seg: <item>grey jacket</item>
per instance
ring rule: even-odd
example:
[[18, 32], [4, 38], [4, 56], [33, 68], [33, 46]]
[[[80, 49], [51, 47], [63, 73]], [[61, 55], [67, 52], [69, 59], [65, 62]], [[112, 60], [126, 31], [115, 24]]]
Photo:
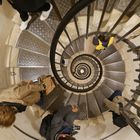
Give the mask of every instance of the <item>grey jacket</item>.
[[50, 140], [54, 140], [54, 138], [58, 131], [64, 126], [72, 126], [74, 121], [74, 120], [78, 119], [79, 113], [80, 112], [72, 112], [72, 108], [69, 104], [68, 106], [63, 107], [60, 109], [55, 113], [51, 123], [51, 129], [50, 136]]

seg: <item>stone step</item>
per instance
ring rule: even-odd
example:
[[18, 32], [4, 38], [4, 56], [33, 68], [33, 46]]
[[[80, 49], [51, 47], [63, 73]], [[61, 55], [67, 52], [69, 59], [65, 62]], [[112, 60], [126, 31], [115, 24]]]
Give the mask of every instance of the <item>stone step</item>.
[[113, 53], [102, 60], [102, 61], [104, 65], [109, 64], [120, 61], [122, 60], [121, 56], [119, 52], [114, 52], [116, 53]]
[[19, 50], [17, 62], [17, 66], [20, 67], [49, 67], [49, 58], [46, 56], [45, 56], [38, 54], [26, 51], [27, 50]]
[[23, 80], [34, 80], [32, 81], [37, 80], [38, 77], [42, 75], [49, 75], [49, 69], [47, 68], [20, 68], [19, 70], [20, 74], [20, 78]]
[[53, 37], [54, 33], [46, 23], [45, 21], [40, 21], [40, 19], [38, 18], [34, 21], [33, 22], [28, 29], [28, 31], [34, 34], [44, 41], [49, 45], [50, 45]]
[[23, 49], [27, 51], [28, 51], [42, 55], [43, 55], [47, 56], [50, 48], [50, 46], [49, 46], [38, 38], [29, 32], [27, 31], [23, 31], [20, 36], [18, 40], [18, 42], [16, 46], [18, 48]]

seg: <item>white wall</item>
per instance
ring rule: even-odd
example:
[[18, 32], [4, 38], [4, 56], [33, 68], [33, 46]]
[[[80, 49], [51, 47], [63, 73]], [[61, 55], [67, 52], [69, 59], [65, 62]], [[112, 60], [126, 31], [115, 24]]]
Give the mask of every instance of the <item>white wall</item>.
[[8, 69], [6, 67], [6, 61], [7, 47], [5, 43], [7, 39], [7, 38], [11, 31], [13, 27], [13, 24], [11, 19], [12, 19], [14, 12], [9, 4], [8, 5], [6, 0], [3, 0], [3, 4], [4, 5], [0, 6], [0, 89], [5, 88], [9, 85], [9, 74], [10, 74]]

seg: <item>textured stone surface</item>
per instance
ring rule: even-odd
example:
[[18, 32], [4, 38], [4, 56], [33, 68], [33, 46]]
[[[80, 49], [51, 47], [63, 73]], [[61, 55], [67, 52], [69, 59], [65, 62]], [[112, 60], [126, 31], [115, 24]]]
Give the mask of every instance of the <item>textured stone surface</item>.
[[21, 68], [20, 71], [20, 78], [23, 80], [37, 80], [38, 77], [42, 75], [48, 75], [49, 73], [48, 68]]
[[24, 49], [38, 53], [45, 55], [47, 55], [49, 50], [49, 46], [38, 38], [29, 32], [25, 31], [23, 31], [20, 36], [18, 40], [18, 42], [16, 46], [17, 47], [23, 49]]
[[25, 66], [29, 67], [33, 67], [32, 66], [34, 67], [41, 66], [49, 66], [49, 61], [48, 57], [37, 54], [34, 53], [34, 54], [30, 52], [24, 50], [20, 50], [19, 52], [18, 61], [18, 66], [21, 67], [27, 67]]
[[51, 44], [52, 39], [54, 34], [47, 24], [43, 21], [39, 21], [41, 20], [39, 18], [35, 20], [30, 26], [28, 30], [38, 36], [45, 41], [47, 42], [45, 43]]

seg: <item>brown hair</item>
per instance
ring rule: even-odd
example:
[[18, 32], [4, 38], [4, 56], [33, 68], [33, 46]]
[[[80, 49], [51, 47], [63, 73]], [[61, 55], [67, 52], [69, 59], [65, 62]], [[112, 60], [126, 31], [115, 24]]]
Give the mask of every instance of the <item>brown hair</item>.
[[7, 127], [11, 126], [14, 122], [16, 117], [15, 116], [16, 113], [14, 108], [10, 106], [0, 106], [0, 126]]
[[71, 136], [68, 136], [64, 137], [60, 137], [59, 140], [77, 140], [73, 137]]

